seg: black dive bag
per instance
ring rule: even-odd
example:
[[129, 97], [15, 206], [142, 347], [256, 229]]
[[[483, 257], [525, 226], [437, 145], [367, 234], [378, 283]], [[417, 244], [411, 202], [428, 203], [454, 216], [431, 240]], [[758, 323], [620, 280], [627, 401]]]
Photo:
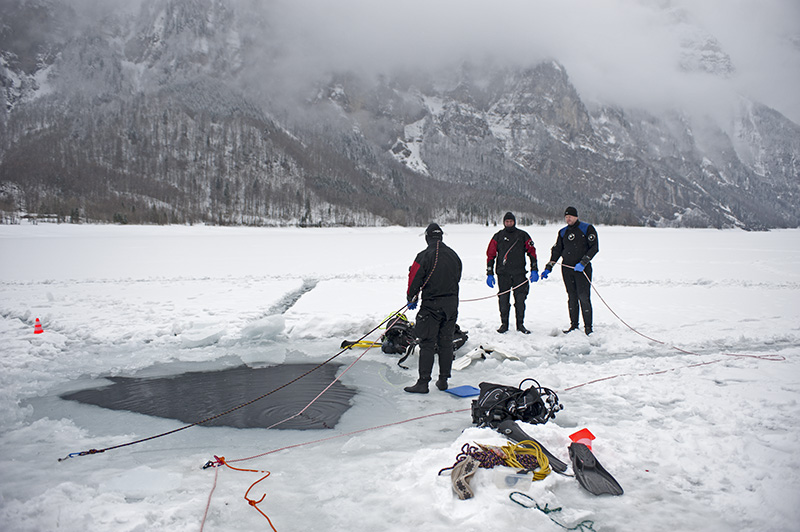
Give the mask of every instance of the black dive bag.
[[[403, 316], [398, 316], [387, 329], [381, 338], [381, 349], [384, 354], [405, 354], [398, 362], [398, 366], [408, 369], [403, 363], [407, 358], [413, 354], [415, 349], [418, 345], [418, 341], [414, 333], [414, 323], [409, 321]], [[468, 339], [468, 332], [463, 330], [456, 324], [454, 329], [453, 340], [453, 350], [455, 351], [464, 345]], [[435, 350], [438, 354], [438, 346], [435, 346]]]
[[[479, 384], [480, 392], [478, 399], [472, 401], [471, 409], [473, 422], [480, 427], [487, 427], [497, 428], [499, 424], [506, 420], [521, 421], [533, 424], [543, 424], [555, 417], [556, 412], [564, 408], [559, 404], [557, 395], [552, 389], [541, 387], [536, 380], [529, 378], [522, 381], [518, 387], [484, 382]], [[534, 384], [523, 390], [523, 385], [530, 380]]]
[[387, 329], [382, 338], [381, 349], [384, 354], [403, 354], [415, 342], [414, 331], [414, 324], [403, 317], [399, 315]]

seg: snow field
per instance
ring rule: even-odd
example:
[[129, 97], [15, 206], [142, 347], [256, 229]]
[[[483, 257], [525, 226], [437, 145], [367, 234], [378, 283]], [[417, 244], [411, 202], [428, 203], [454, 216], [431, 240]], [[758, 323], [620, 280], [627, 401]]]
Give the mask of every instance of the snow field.
[[[179, 422], [62, 401], [57, 395], [93, 385], [104, 376], [158, 376], [241, 365], [263, 366], [292, 362], [321, 362], [337, 352], [342, 339], [357, 339], [403, 305], [408, 265], [424, 244], [421, 228], [285, 229], [37, 225], [0, 227], [0, 450], [5, 479], [0, 486], [0, 528], [10, 531], [70, 530], [97, 531], [199, 530], [216, 471], [200, 467], [215, 455], [231, 460], [271, 453], [235, 466], [272, 472], [251, 494], [279, 530], [562, 530], [550, 518], [571, 527], [588, 518], [597, 530], [792, 530], [796, 527], [800, 461], [793, 449], [800, 433], [800, 296], [800, 230], [766, 232], [599, 227], [600, 251], [595, 260], [595, 286], [614, 312], [639, 331], [666, 344], [652, 342], [627, 328], [593, 295], [596, 333], [591, 336], [559, 333], [567, 324], [566, 295], [557, 269], [548, 280], [531, 285], [526, 323], [532, 335], [494, 333], [499, 321], [495, 298], [461, 303], [459, 325], [470, 333], [458, 356], [482, 344], [519, 356], [519, 361], [488, 358], [454, 374], [450, 385], [496, 382], [515, 385], [528, 376], [557, 391], [565, 410], [547, 425], [524, 428], [565, 462], [570, 433], [587, 426], [596, 436], [594, 453], [626, 490], [622, 497], [595, 497], [582, 490], [574, 479], [554, 474], [525, 491], [540, 504], [564, 509], [549, 515], [513, 504], [485, 469], [474, 476], [475, 499], [458, 501], [441, 469], [452, 465], [465, 443], [500, 444], [505, 440], [493, 431], [472, 426], [469, 401], [435, 391], [420, 397], [401, 391], [416, 378], [416, 362], [406, 371], [377, 349], [346, 351], [335, 360], [345, 366], [364, 355], [341, 379], [359, 392], [333, 431], [300, 431], [196, 427], [137, 445], [58, 463], [67, 453], [117, 445], [181, 427]], [[220, 468], [204, 531], [268, 530], [266, 520], [246, 504], [242, 495], [259, 476]], [[484, 283], [485, 248], [496, 227], [444, 225], [446, 243], [458, 252], [464, 264], [461, 299], [492, 296]], [[525, 227], [534, 239], [542, 269], [559, 226]], [[786, 357], [782, 362], [728, 356], [724, 353]], [[35, 318], [40, 318], [46, 333], [32, 335]], [[276, 452], [272, 451], [333, 436], [340, 437]], [[672, 345], [700, 354], [680, 353]]]

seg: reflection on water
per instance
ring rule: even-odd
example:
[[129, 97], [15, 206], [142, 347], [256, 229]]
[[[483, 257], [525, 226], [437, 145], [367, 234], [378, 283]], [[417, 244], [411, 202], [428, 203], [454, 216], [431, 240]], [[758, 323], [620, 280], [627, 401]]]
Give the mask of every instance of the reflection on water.
[[[287, 383], [314, 368], [315, 364], [289, 364], [266, 368], [250, 368], [245, 366], [213, 372], [191, 372], [173, 376], [156, 378], [107, 377], [114, 383], [108, 386], [64, 394], [62, 398], [112, 409], [131, 411], [148, 415], [179, 420], [188, 424], [198, 422], [250, 401]], [[266, 428], [299, 412], [333, 381], [340, 366], [329, 363], [282, 389], [249, 405], [203, 424], [205, 426], [226, 426], [240, 428]], [[301, 415], [275, 427], [282, 429], [312, 429], [333, 428], [341, 416], [350, 406], [355, 390], [337, 382]]]

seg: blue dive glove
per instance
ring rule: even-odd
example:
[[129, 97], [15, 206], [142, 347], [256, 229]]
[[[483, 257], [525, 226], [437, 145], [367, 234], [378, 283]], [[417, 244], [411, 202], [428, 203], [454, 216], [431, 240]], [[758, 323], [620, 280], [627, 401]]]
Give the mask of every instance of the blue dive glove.
[[541, 273], [541, 279], [547, 279], [549, 274], [551, 273], [551, 270], [546, 268]]
[[409, 301], [407, 304], [407, 309], [410, 310], [414, 310], [417, 306], [417, 302], [416, 300], [414, 301]]
[[585, 266], [583, 263], [579, 263], [575, 265], [574, 270], [574, 271], [579, 272], [583, 272], [585, 268]]
[[486, 284], [491, 288], [493, 288], [495, 284], [495, 279], [494, 275], [490, 274], [487, 275]]
[[539, 272], [535, 270], [532, 270], [530, 276], [530, 282], [534, 283], [538, 281], [539, 279]]

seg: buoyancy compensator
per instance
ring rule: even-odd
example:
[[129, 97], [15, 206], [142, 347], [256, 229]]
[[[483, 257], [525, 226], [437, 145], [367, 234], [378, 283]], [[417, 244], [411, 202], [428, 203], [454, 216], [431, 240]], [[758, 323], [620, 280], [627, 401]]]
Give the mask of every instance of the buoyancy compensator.
[[[551, 389], [543, 387], [534, 379], [529, 378], [523, 380], [518, 387], [485, 382], [479, 383], [480, 393], [478, 399], [473, 400], [471, 409], [473, 422], [480, 427], [490, 426], [495, 429], [503, 421], [508, 419], [522, 421], [534, 424], [543, 424], [554, 418], [557, 412], [564, 408], [559, 403], [557, 394]], [[523, 390], [524, 384], [529, 381], [534, 384]]]

